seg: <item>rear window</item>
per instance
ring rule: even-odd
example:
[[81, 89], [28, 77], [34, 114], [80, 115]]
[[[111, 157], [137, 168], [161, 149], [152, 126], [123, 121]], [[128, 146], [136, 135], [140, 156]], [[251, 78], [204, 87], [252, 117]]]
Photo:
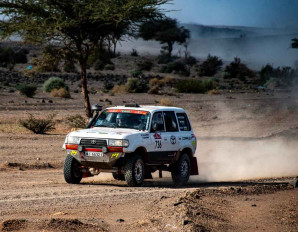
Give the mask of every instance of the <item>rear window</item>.
[[180, 130], [181, 131], [190, 131], [191, 129], [189, 121], [187, 115], [184, 113], [176, 113], [177, 117]]

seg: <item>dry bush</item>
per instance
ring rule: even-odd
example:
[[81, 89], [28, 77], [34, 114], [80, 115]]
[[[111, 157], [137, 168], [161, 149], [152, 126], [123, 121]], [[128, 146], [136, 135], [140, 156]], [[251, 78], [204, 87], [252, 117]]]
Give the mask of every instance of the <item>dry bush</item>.
[[20, 125], [26, 128], [36, 134], [45, 134], [45, 133], [54, 129], [55, 129], [55, 123], [52, 119], [56, 116], [54, 114], [50, 114], [46, 119], [39, 119], [35, 118], [32, 114], [30, 114], [28, 119], [23, 120], [19, 120]]
[[70, 128], [85, 128], [87, 123], [85, 118], [78, 114], [74, 115], [67, 117], [65, 123], [66, 121], [66, 123], [69, 127]]
[[159, 87], [156, 85], [153, 86], [149, 88], [151, 89], [148, 90], [148, 94], [159, 94]]
[[207, 93], [210, 95], [216, 95], [221, 94], [219, 90], [217, 89], [211, 89], [213, 90], [209, 90]]
[[128, 86], [126, 85], [115, 85], [112, 90], [112, 93], [115, 94], [123, 94], [128, 93]]
[[172, 103], [170, 99], [168, 98], [162, 98], [159, 100], [159, 104], [165, 106], [172, 106]]
[[160, 81], [158, 78], [153, 78], [149, 80], [149, 86], [151, 87], [155, 86], [159, 86], [158, 85]]
[[64, 88], [59, 88], [61, 89], [53, 89], [51, 92], [51, 96], [54, 97], [69, 98], [71, 97], [69, 91]]

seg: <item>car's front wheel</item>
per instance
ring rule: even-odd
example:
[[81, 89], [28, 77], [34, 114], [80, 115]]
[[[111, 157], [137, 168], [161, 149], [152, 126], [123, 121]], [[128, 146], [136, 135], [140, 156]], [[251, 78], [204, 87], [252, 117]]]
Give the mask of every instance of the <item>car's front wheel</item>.
[[190, 160], [188, 155], [186, 154], [182, 154], [179, 159], [173, 166], [171, 172], [172, 179], [174, 183], [174, 185], [179, 187], [184, 185], [188, 182], [190, 174], [190, 168], [191, 168], [190, 164]]
[[133, 187], [139, 186], [143, 183], [145, 172], [145, 167], [144, 162], [141, 156], [139, 155], [134, 155], [127, 160], [125, 165], [124, 168], [125, 171], [124, 176], [128, 186]]
[[69, 155], [67, 155], [64, 164], [64, 169], [63, 167], [65, 181], [68, 183], [73, 184], [79, 184], [83, 176], [83, 172], [81, 172], [80, 168], [80, 164], [73, 156]]

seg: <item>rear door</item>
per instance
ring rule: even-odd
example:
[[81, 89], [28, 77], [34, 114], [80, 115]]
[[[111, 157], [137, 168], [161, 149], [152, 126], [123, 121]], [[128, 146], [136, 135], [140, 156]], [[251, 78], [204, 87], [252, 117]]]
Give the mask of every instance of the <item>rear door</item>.
[[174, 111], [164, 111], [163, 113], [165, 124], [165, 128], [166, 132], [165, 133], [165, 137], [166, 141], [164, 142], [165, 144], [165, 148], [168, 154], [167, 160], [170, 161], [176, 156], [177, 152], [179, 149], [179, 142], [180, 144], [179, 137], [179, 132], [178, 125], [175, 113]]

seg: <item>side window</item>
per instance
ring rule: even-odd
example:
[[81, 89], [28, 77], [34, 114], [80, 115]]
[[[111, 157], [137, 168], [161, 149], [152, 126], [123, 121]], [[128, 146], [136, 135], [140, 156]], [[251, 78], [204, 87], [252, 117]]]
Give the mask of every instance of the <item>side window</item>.
[[162, 112], [158, 112], [154, 113], [154, 114], [152, 118], [151, 128], [151, 132], [153, 132], [154, 131], [153, 126], [155, 123], [156, 125], [156, 130], [159, 131], [164, 131], [164, 122], [162, 114]]
[[167, 132], [173, 132], [178, 131], [177, 121], [175, 115], [176, 114], [172, 111], [165, 111], [164, 113], [164, 117], [166, 129]]
[[179, 125], [180, 131], [190, 131], [191, 129], [189, 121], [186, 114], [184, 113], [177, 113], [177, 117]]

